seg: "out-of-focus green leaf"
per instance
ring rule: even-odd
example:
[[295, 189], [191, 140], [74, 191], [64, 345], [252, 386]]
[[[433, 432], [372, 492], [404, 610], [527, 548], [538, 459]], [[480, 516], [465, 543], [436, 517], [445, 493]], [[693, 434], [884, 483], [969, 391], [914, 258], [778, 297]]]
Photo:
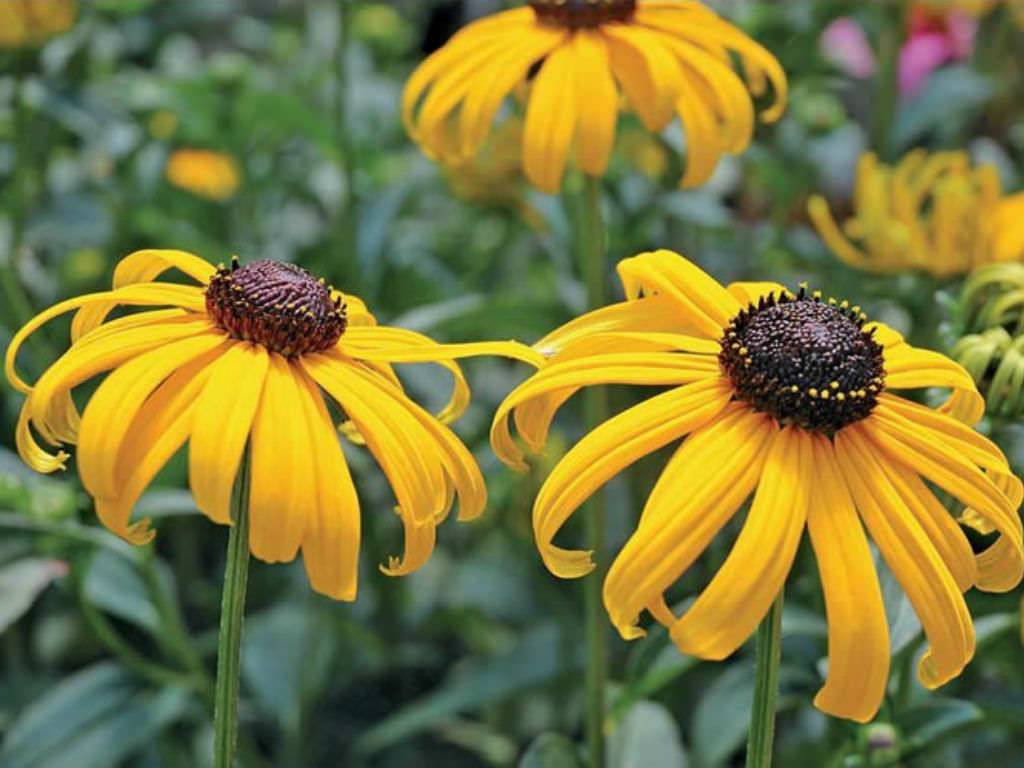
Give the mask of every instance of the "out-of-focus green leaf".
[[981, 617], [974, 621], [976, 645], [980, 648], [1010, 632], [1020, 633], [1021, 627], [1021, 615], [1016, 612], [1005, 612]]
[[141, 689], [128, 672], [114, 663], [99, 663], [67, 678], [53, 686], [22, 713], [9, 730], [0, 753], [0, 764], [7, 768], [108, 768], [145, 743], [156, 733], [184, 711], [188, 698], [181, 690], [169, 688], [156, 695]]
[[922, 91], [915, 97], [902, 106], [898, 114], [894, 128], [895, 139], [898, 147], [905, 148], [932, 130], [948, 131], [958, 125], [963, 118], [991, 98], [994, 84], [988, 79], [967, 65], [956, 65], [943, 68], [930, 75]]
[[622, 688], [619, 696], [612, 705], [609, 718], [614, 722], [624, 715], [642, 699], [652, 696], [671, 684], [688, 671], [696, 667], [699, 662], [697, 658], [682, 654], [674, 645], [670, 644], [661, 649], [648, 668], [637, 678], [626, 683]]
[[639, 701], [633, 706], [607, 739], [609, 765], [613, 768], [687, 768], [689, 760], [676, 723], [670, 712], [662, 705], [649, 701]]
[[984, 714], [980, 707], [971, 702], [955, 699], [929, 699], [907, 710], [895, 721], [903, 735], [903, 757], [925, 752], [936, 747], [945, 739], [964, 729], [980, 722], [984, 719]]
[[740, 747], [749, 729], [751, 704], [754, 690], [753, 663], [741, 663], [726, 668], [708, 688], [700, 699], [691, 724], [691, 746], [695, 763], [702, 768], [714, 768], [725, 764], [729, 757]]
[[84, 597], [97, 607], [119, 618], [153, 632], [158, 632], [160, 624], [159, 612], [153, 603], [142, 579], [135, 568], [129, 561], [110, 552], [101, 550], [96, 552], [90, 562], [84, 583]]
[[21, 617], [32, 605], [40, 594], [50, 583], [66, 574], [68, 569], [64, 561], [42, 558], [24, 558], [8, 564], [0, 569], [0, 594], [3, 598], [0, 602], [0, 633]]
[[519, 768], [582, 768], [577, 747], [568, 739], [562, 735], [551, 733], [545, 733], [536, 738], [523, 756], [519, 763]]
[[557, 627], [545, 626], [529, 632], [517, 646], [504, 655], [491, 659], [474, 659], [435, 692], [400, 710], [365, 733], [355, 744], [356, 751], [368, 754], [400, 741], [456, 714], [499, 702], [530, 689], [576, 672], [580, 666], [580, 658], [573, 658], [567, 663], [561, 652], [562, 643]]
[[881, 557], [877, 555], [875, 562], [881, 588], [883, 600], [889, 627], [891, 652], [894, 656], [907, 647], [921, 633], [921, 625], [912, 605], [889, 567]]

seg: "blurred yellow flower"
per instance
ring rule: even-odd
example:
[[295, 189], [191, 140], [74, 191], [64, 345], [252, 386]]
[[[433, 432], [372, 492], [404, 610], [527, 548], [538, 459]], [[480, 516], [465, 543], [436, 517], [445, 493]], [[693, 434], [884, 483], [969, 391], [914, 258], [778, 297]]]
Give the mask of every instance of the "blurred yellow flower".
[[466, 202], [513, 210], [534, 228], [544, 228], [543, 216], [526, 202], [527, 183], [523, 174], [521, 161], [522, 121], [512, 117], [496, 129], [480, 151], [457, 165], [443, 164], [443, 173], [453, 194]]
[[657, 136], [645, 131], [635, 128], [628, 128], [623, 131], [619, 142], [621, 154], [628, 166], [653, 179], [657, 179], [663, 176], [668, 169], [670, 160], [667, 149]]
[[[523, 452], [512, 438], [509, 416], [531, 452], [542, 452], [556, 411], [580, 388], [609, 383], [669, 388], [603, 423], [575, 444], [554, 469], [539, 492], [532, 512], [536, 543], [548, 568], [559, 577], [579, 577], [592, 571], [591, 553], [556, 546], [554, 537], [585, 500], [622, 470], [648, 454], [682, 440], [650, 495], [636, 530], [613, 562], [604, 585], [604, 604], [623, 638], [640, 638], [639, 617], [645, 610], [669, 629], [672, 640], [684, 653], [718, 661], [737, 651], [767, 613], [786, 581], [806, 527], [823, 582], [829, 634], [828, 676], [814, 703], [829, 714], [861, 721], [873, 719], [885, 695], [891, 658], [887, 620], [866, 529], [913, 604], [930, 645], [917, 670], [922, 683], [932, 689], [957, 676], [973, 656], [976, 640], [963, 592], [972, 587], [1001, 593], [1015, 588], [1024, 572], [1024, 544], [1018, 510], [1024, 490], [998, 446], [971, 428], [984, 412], [984, 402], [966, 370], [942, 355], [910, 346], [894, 330], [868, 320], [859, 308], [802, 288], [794, 294], [776, 283], [737, 283], [726, 288], [679, 255], [663, 250], [621, 261], [618, 269], [628, 299], [573, 320], [534, 345], [549, 358], [545, 367], [510, 393], [492, 422], [492, 444], [500, 459], [525, 470]], [[680, 616], [667, 605], [665, 596], [751, 496], [753, 500], [731, 553], [705, 589]], [[968, 506], [1000, 535], [978, 555], [928, 483]], [[933, 387], [953, 390], [945, 404], [933, 410], [895, 393]]]
[[3, 0], [0, 4], [0, 47], [9, 48], [40, 44], [50, 38], [68, 31], [75, 23], [77, 0]]
[[198, 149], [180, 149], [173, 152], [168, 159], [165, 172], [167, 179], [170, 183], [199, 197], [220, 202], [231, 198], [239, 188], [240, 176], [235, 160], [230, 156], [223, 153]]
[[966, 152], [941, 152], [930, 155], [917, 149], [893, 168], [880, 162], [874, 154], [865, 154], [859, 162], [853, 200], [855, 214], [844, 222], [842, 228], [837, 225], [826, 201], [820, 195], [810, 198], [808, 211], [823, 240], [842, 261], [856, 268], [879, 274], [919, 270], [944, 278], [964, 274], [981, 265], [1024, 258], [1024, 226], [1020, 214], [1024, 209], [1024, 194], [1004, 198], [996, 169], [989, 165], [972, 168]]
[[[379, 326], [360, 299], [338, 292], [295, 265], [269, 261], [215, 268], [197, 256], [178, 251], [146, 250], [127, 256], [115, 270], [112, 290], [68, 299], [38, 315], [16, 334], [6, 353], [5, 372], [12, 385], [27, 396], [17, 427], [16, 442], [20, 455], [34, 470], [50, 473], [64, 468], [68, 454], [46, 450], [35, 437], [52, 446], [77, 445], [77, 465], [83, 485], [94, 499], [98, 517], [112, 532], [137, 545], [153, 538], [148, 519], [131, 522], [132, 510], [150, 482], [185, 442], [189, 442], [189, 482], [197, 507], [214, 522], [229, 525], [232, 491], [248, 445], [250, 545], [253, 556], [268, 562], [292, 561], [301, 549], [312, 588], [337, 599], [352, 600], [356, 595], [360, 525], [359, 502], [325, 397], [332, 398], [350, 421], [347, 431], [368, 447], [391, 483], [405, 535], [405, 555], [391, 559], [384, 571], [397, 576], [421, 567], [433, 550], [436, 529], [458, 498], [460, 520], [479, 516], [486, 502], [486, 488], [474, 457], [445, 423], [458, 417], [469, 403], [469, 389], [455, 358], [494, 353], [540, 364], [541, 356], [514, 342], [442, 345], [411, 331]], [[27, 338], [49, 320], [74, 310], [70, 348], [31, 386], [14, 369], [18, 351]], [[451, 372], [455, 383], [449, 405], [435, 418], [406, 395], [391, 363], [437, 363]], [[108, 371], [80, 416], [71, 394], [74, 388]], [[172, 268], [199, 282], [197, 286], [154, 281]], [[109, 321], [109, 314], [119, 307], [143, 309]]]
[[[546, 193], [558, 193], [571, 153], [582, 172], [595, 177], [605, 173], [613, 147], [622, 94], [649, 131], [660, 132], [678, 117], [686, 134], [688, 147], [683, 186], [696, 186], [708, 180], [722, 155], [742, 152], [751, 141], [755, 118], [751, 96], [764, 94], [770, 81], [775, 93], [775, 103], [761, 115], [767, 122], [779, 118], [785, 107], [788, 82], [775, 56], [699, 2], [656, 0], [529, 0], [528, 6], [506, 11], [470, 24], [420, 66], [407, 83], [403, 98], [403, 116], [408, 132], [430, 157], [455, 165], [478, 152], [509, 93], [519, 90], [526, 97], [525, 124], [522, 145], [524, 173], [533, 185]], [[746, 82], [733, 69], [734, 59], [742, 64]]]

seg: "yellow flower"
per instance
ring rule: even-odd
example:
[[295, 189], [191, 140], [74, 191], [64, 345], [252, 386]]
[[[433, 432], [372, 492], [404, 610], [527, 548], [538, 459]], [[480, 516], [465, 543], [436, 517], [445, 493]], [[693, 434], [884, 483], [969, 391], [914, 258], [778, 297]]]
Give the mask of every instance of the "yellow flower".
[[824, 198], [813, 196], [808, 205], [809, 213], [823, 240], [842, 261], [856, 268], [879, 274], [919, 269], [941, 278], [964, 274], [981, 265], [1024, 258], [1024, 227], [1019, 216], [1024, 207], [1024, 194], [1004, 198], [996, 168], [987, 165], [973, 168], [964, 152], [942, 152], [931, 155], [919, 150], [910, 153], [893, 168], [879, 162], [875, 154], [864, 154], [859, 163], [854, 192], [855, 215], [839, 229]]
[[168, 159], [165, 174], [170, 183], [199, 197], [219, 202], [229, 199], [234, 195], [240, 185], [240, 176], [236, 163], [231, 156], [213, 151], [194, 149], [181, 149], [173, 152]]
[[[587, 174], [600, 177], [606, 170], [613, 145], [622, 94], [649, 131], [662, 131], [678, 115], [687, 136], [688, 155], [683, 184], [690, 187], [707, 181], [723, 154], [741, 152], [750, 144], [755, 118], [750, 93], [761, 95], [770, 81], [775, 91], [775, 104], [761, 115], [770, 122], [784, 111], [787, 85], [783, 70], [773, 55], [700, 3], [690, 0], [530, 0], [527, 7], [509, 10], [470, 24], [418, 68], [407, 84], [403, 98], [403, 115], [408, 131], [430, 157], [449, 163], [474, 155], [481, 146], [507, 95], [519, 89], [526, 97], [523, 164], [527, 179], [544, 192], [557, 193], [573, 146], [578, 167]], [[734, 54], [742, 62], [746, 84], [732, 68]]]
[[[189, 442], [189, 482], [197, 507], [216, 523], [230, 524], [229, 500], [247, 444], [251, 461], [249, 496], [251, 554], [268, 562], [291, 561], [301, 548], [312, 588], [340, 600], [355, 599], [360, 526], [359, 503], [324, 395], [334, 400], [350, 421], [345, 431], [369, 449], [392, 484], [405, 534], [405, 551], [383, 570], [402, 575], [422, 566], [434, 548], [435, 530], [458, 496], [460, 520], [473, 519], [485, 508], [486, 490], [474, 457], [446, 425], [468, 405], [469, 389], [454, 358], [496, 352], [538, 363], [537, 353], [514, 343], [442, 345], [414, 332], [378, 325], [361, 300], [341, 294], [294, 265], [265, 261], [216, 269], [197, 256], [178, 251], [143, 250], [126, 257], [115, 270], [112, 291], [71, 298], [41, 313], [16, 334], [6, 354], [6, 376], [26, 397], [17, 428], [17, 446], [24, 461], [42, 473], [65, 468], [66, 452], [51, 453], [36, 441], [36, 433], [49, 445], [76, 444], [78, 469], [84, 487], [94, 499], [98, 517], [112, 532], [138, 545], [153, 538], [148, 519], [131, 522], [133, 508], [152, 479], [185, 442]], [[15, 371], [15, 360], [22, 343], [45, 322], [74, 310], [71, 347], [31, 387]], [[451, 402], [437, 418], [408, 398], [390, 363], [434, 362], [447, 368], [455, 378]], [[80, 417], [71, 390], [109, 370]], [[153, 281], [174, 268], [200, 283], [196, 286]], [[109, 321], [109, 314], [119, 307], [143, 309]]]
[[[884, 696], [890, 660], [886, 617], [864, 525], [916, 609], [930, 645], [917, 671], [924, 685], [935, 688], [959, 674], [974, 653], [973, 626], [962, 593], [972, 586], [989, 591], [1009, 591], [1020, 581], [1024, 564], [1021, 522], [1016, 512], [1024, 491], [998, 447], [969, 427], [983, 414], [984, 402], [966, 371], [940, 354], [911, 347], [892, 329], [867, 321], [860, 308], [801, 289], [795, 294], [774, 283], [738, 283], [725, 288], [681, 256], [663, 250], [624, 260], [618, 267], [628, 300], [584, 315], [543, 338], [535, 347], [550, 358], [545, 367], [511, 393], [494, 417], [491, 442], [504, 462], [523, 469], [523, 454], [511, 436], [510, 413], [526, 446], [540, 452], [557, 409], [581, 387], [615, 383], [670, 388], [606, 422], [579, 441], [550, 474], [534, 503], [533, 524], [538, 548], [548, 568], [561, 577], [580, 577], [593, 569], [590, 553], [557, 547], [552, 540], [573, 512], [604, 483], [641, 457], [683, 438], [648, 499], [637, 528], [612, 565], [604, 585], [604, 600], [612, 621], [625, 639], [643, 635], [637, 624], [644, 609], [668, 628], [681, 651], [705, 659], [722, 659], [736, 651], [765, 616], [787, 577], [806, 526], [823, 581], [829, 629], [829, 674], [815, 705], [835, 715], [867, 722], [875, 714]], [[751, 495], [753, 500], [731, 554], [697, 600], [679, 617], [664, 597]], [[963, 532], [930, 489], [929, 483], [964, 503], [999, 532], [997, 542], [976, 557]], [[953, 395], [934, 410], [894, 394], [895, 390], [948, 387]]]
[[68, 31], [74, 23], [76, 12], [76, 0], [6, 0], [0, 4], [0, 47], [11, 48], [27, 45], [38, 45], [50, 38]]

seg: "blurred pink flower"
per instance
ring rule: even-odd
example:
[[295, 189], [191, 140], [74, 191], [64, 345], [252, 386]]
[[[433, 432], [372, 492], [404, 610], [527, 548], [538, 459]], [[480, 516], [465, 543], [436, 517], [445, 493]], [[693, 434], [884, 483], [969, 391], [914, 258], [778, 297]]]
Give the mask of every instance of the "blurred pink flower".
[[842, 17], [829, 24], [822, 33], [820, 40], [821, 49], [824, 56], [839, 67], [844, 73], [852, 77], [862, 79], [871, 77], [876, 72], [876, 59], [863, 28], [856, 21], [849, 17]]
[[961, 61], [970, 57], [974, 49], [977, 21], [965, 13], [956, 9], [936, 10], [915, 4], [910, 10], [908, 37], [901, 50], [899, 65], [899, 78], [900, 90], [904, 97], [910, 97], [919, 92], [933, 71], [951, 61]]

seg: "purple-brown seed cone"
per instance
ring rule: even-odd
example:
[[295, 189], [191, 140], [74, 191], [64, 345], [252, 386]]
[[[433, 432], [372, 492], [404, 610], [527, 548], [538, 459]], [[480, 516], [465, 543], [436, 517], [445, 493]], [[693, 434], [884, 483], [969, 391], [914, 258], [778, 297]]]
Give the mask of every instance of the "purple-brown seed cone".
[[288, 358], [326, 350], [335, 345], [347, 327], [346, 306], [341, 298], [332, 298], [331, 289], [299, 266], [264, 259], [241, 267], [236, 257], [229, 268], [219, 267], [206, 290], [206, 304], [208, 312], [218, 325], [234, 338], [260, 344]]
[[529, 0], [529, 6], [533, 8], [539, 21], [544, 23], [571, 29], [594, 28], [610, 22], [623, 22], [631, 19], [636, 9], [636, 0]]

